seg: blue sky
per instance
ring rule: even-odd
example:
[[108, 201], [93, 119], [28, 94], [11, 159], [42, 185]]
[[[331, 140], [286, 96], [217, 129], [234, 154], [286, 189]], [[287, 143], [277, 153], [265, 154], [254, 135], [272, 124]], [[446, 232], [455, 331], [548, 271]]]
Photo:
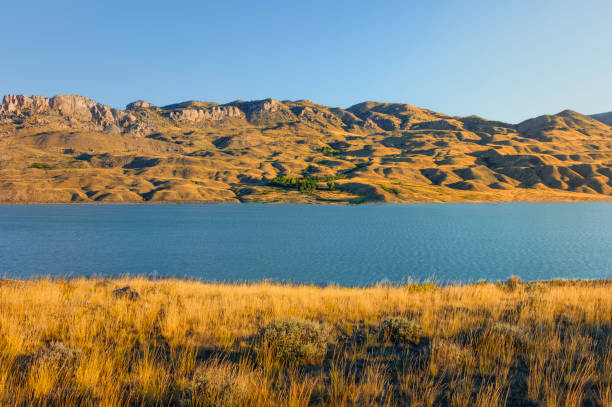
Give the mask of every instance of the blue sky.
[[322, 104], [344, 107], [367, 100], [407, 103], [454, 115], [475, 115], [514, 123], [543, 113], [555, 113], [568, 107], [587, 114], [612, 111], [612, 0], [466, 1], [263, 1], [63, 1], [5, 1], [0, 5], [3, 38], [0, 44], [0, 92], [50, 95], [75, 92], [120, 109], [133, 100], [142, 99], [161, 105], [192, 99], [223, 103], [238, 99], [309, 99]]

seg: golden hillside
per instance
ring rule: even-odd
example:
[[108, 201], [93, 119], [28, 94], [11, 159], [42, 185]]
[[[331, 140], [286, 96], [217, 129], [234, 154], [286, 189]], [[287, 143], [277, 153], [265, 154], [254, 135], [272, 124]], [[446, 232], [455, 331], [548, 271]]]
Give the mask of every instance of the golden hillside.
[[487, 120], [476, 116], [454, 117], [404, 104], [365, 102], [346, 109], [325, 107], [309, 101], [237, 101], [223, 105], [209, 102], [191, 101], [159, 108], [141, 100], [128, 105], [126, 110], [114, 109], [77, 95], [59, 95], [51, 98], [6, 95], [0, 106], [0, 203], [45, 202], [153, 202], [192, 201], [227, 202], [301, 202], [324, 203], [576, 200], [610, 199], [612, 195], [612, 127], [596, 119], [568, 110], [552, 116], [541, 116], [515, 125]]

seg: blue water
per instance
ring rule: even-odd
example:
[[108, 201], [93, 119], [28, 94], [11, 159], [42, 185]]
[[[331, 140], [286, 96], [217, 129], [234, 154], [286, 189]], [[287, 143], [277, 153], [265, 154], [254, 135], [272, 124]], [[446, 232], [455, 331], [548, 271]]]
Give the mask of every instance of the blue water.
[[612, 203], [513, 203], [509, 204], [449, 204], [338, 206], [286, 205], [190, 205], [48, 205], [0, 206], [0, 277], [23, 278], [42, 276], [105, 276], [124, 275], [175, 276], [218, 281], [273, 280], [322, 284], [360, 285], [381, 282], [398, 282], [432, 280], [439, 282], [472, 282], [480, 280], [502, 280], [514, 274], [525, 280], [560, 278], [602, 278], [612, 276]]

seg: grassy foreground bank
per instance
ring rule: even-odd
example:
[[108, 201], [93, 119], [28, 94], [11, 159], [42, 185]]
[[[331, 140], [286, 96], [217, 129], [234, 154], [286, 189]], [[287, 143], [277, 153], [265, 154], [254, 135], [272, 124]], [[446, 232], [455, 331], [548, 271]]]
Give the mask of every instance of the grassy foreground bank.
[[155, 280], [129, 278], [112, 280], [89, 279], [16, 281], [0, 279], [0, 405], [98, 405], [307, 406], [311, 405], [458, 406], [612, 406], [612, 284], [611, 280], [526, 283], [510, 280], [506, 283], [440, 287], [432, 285], [383, 286], [359, 288], [292, 286], [263, 283], [239, 285], [210, 284], [180, 280]]

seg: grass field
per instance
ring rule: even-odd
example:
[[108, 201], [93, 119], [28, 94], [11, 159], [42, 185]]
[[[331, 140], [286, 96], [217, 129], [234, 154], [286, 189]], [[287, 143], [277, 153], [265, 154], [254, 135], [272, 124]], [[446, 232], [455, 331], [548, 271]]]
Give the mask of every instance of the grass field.
[[[142, 278], [111, 279], [35, 280], [26, 281], [0, 280], [0, 406], [43, 405], [72, 406], [80, 405], [279, 406], [331, 405], [398, 406], [612, 406], [612, 280], [523, 283], [512, 278], [509, 282], [439, 287], [432, 284], [356, 288], [279, 285], [270, 283], [236, 284], [212, 284], [181, 280], [149, 280]], [[129, 285], [130, 290], [114, 291]]]

